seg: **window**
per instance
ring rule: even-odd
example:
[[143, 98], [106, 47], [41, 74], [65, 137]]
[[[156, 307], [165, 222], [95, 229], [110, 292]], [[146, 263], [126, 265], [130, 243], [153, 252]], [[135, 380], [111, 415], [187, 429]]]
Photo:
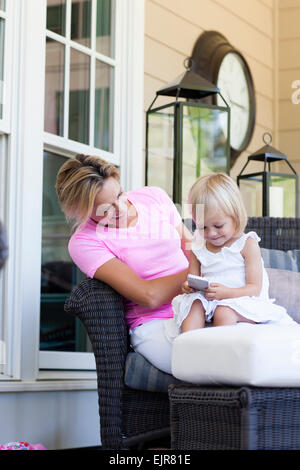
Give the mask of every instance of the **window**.
[[45, 109], [45, 120], [44, 127], [47, 134], [45, 141], [62, 145], [60, 140], [54, 137], [64, 138], [64, 145], [73, 150], [80, 148], [74, 142], [95, 148], [94, 154], [107, 152], [106, 158], [113, 158], [112, 154], [116, 153], [115, 116], [114, 108], [115, 104], [114, 94], [117, 63], [115, 56], [115, 0], [47, 0], [47, 8]]
[[[82, 152], [98, 155], [123, 168], [122, 185], [127, 189], [140, 186], [142, 181], [136, 168], [142, 165], [143, 53], [144, 17], [143, 0], [94, 0], [86, 1], [58, 0], [36, 1], [0, 0], [0, 64], [1, 96], [0, 141], [0, 217], [6, 229], [9, 248], [9, 256], [4, 269], [0, 273], [0, 341], [4, 343], [6, 355], [4, 367], [0, 369], [0, 380], [34, 381], [38, 378], [55, 378], [94, 377], [95, 362], [89, 342], [78, 321], [65, 315], [63, 311], [64, 300], [72, 285], [79, 281], [81, 275], [68, 257], [67, 242], [70, 231], [59, 208], [54, 185], [57, 170], [66, 159]], [[48, 370], [64, 369], [59, 372]]]
[[70, 351], [79, 352], [92, 351], [89, 342], [80, 321], [64, 312], [64, 303], [73, 286], [78, 283], [82, 275], [73, 263], [68, 253], [67, 245], [70, 235], [70, 229], [60, 208], [55, 190], [56, 173], [67, 158], [45, 151], [44, 156], [43, 175], [43, 196], [42, 251], [41, 290], [41, 309], [40, 350]]
[[40, 369], [91, 369], [95, 368], [93, 355], [85, 353], [91, 351], [91, 346], [81, 322], [64, 312], [64, 304], [71, 290], [84, 276], [73, 263], [69, 255], [67, 246], [71, 231], [60, 208], [55, 189], [56, 174], [66, 159], [80, 152], [97, 154], [116, 163], [116, 136], [118, 132], [114, 109], [115, 100], [114, 94], [118, 65], [115, 48], [115, 34], [116, 12], [115, 0], [47, 0], [46, 56], [45, 61], [45, 116], [44, 120], [45, 140], [43, 179], [42, 247], [41, 274], [40, 331]]

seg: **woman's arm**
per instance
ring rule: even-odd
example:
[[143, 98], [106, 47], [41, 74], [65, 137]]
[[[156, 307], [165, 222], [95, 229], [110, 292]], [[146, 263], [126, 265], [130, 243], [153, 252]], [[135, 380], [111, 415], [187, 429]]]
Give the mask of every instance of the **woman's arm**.
[[205, 297], [209, 300], [215, 299], [219, 300], [227, 298], [232, 298], [246, 296], [259, 296], [262, 286], [262, 270], [261, 255], [259, 246], [255, 240], [251, 238], [248, 238], [241, 253], [245, 261], [245, 271], [246, 285], [239, 288], [230, 288], [221, 284], [215, 283], [210, 283], [210, 288], [206, 290]]
[[117, 258], [113, 258], [102, 265], [95, 273], [94, 278], [105, 282], [127, 299], [132, 301], [138, 304], [152, 309], [171, 301], [174, 296], [181, 292], [181, 287], [187, 275], [187, 269], [173, 275], [158, 278], [150, 280], [145, 280], [140, 277], [129, 267]]

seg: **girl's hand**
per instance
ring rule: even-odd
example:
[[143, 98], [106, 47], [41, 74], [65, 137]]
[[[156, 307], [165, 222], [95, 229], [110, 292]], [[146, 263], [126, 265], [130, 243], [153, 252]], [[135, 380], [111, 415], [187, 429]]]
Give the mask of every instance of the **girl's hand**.
[[182, 285], [182, 292], [186, 294], [189, 294], [195, 292], [195, 290], [188, 285], [188, 281], [185, 281]]
[[205, 289], [205, 291], [204, 295], [207, 300], [220, 300], [231, 297], [230, 293], [231, 289], [228, 287], [224, 285], [217, 283], [210, 283], [210, 287], [207, 289]]

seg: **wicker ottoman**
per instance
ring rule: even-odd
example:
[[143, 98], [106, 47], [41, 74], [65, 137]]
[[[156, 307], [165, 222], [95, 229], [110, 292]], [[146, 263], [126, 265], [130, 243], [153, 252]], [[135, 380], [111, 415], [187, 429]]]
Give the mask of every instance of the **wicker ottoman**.
[[252, 387], [230, 388], [175, 385], [169, 385], [169, 392], [171, 419], [171, 449], [190, 450], [230, 450], [251, 449], [272, 450], [291, 449], [300, 450], [300, 388], [256, 388]]

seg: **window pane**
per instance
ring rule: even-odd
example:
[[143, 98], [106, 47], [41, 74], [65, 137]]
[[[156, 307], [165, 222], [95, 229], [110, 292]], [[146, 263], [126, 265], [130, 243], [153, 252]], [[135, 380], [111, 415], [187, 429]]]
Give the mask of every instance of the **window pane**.
[[263, 182], [262, 175], [258, 175], [260, 176], [250, 177], [246, 179], [240, 179], [239, 184], [240, 190], [246, 210], [248, 217], [262, 217], [262, 202], [263, 186]]
[[45, 121], [44, 125], [45, 131], [61, 136], [63, 136], [64, 106], [64, 65], [65, 49], [64, 45], [47, 38], [46, 41], [46, 68], [45, 72], [46, 76], [45, 81]]
[[5, 23], [3, 19], [0, 19], [0, 119], [4, 118], [3, 117], [3, 109], [4, 89], [4, 47], [5, 27]]
[[269, 200], [269, 217], [296, 217], [296, 180], [295, 176], [270, 175]]
[[[184, 104], [183, 109], [182, 149], [182, 205], [187, 204], [189, 190], [196, 178], [205, 174], [213, 172], [221, 172], [226, 173], [227, 169], [227, 112], [220, 109], [212, 109], [204, 107], [197, 107]], [[183, 217], [188, 217], [188, 213], [184, 213]]]
[[66, 4], [65, 0], [47, 0], [47, 29], [52, 31], [60, 35], [65, 36], [65, 28], [66, 28], [65, 24], [66, 20]]
[[115, 0], [97, 0], [97, 15], [96, 38], [96, 51], [108, 56], [114, 56], [114, 19], [115, 17], [114, 12]]
[[95, 131], [94, 146], [107, 151], [113, 151], [113, 79], [114, 71], [112, 67], [97, 60], [96, 59], [95, 90]]
[[166, 191], [170, 198], [173, 198], [173, 178], [174, 156], [174, 135], [173, 131], [174, 125], [174, 107], [170, 105], [156, 112], [149, 113], [148, 118], [148, 123], [149, 129], [148, 134], [149, 138], [148, 143], [147, 180], [148, 186], [158, 186]]
[[91, 43], [91, 0], [72, 0], [71, 21], [71, 39], [85, 46], [90, 47]]
[[69, 107], [69, 138], [76, 141], [87, 144], [89, 143], [89, 98], [90, 92], [89, 88], [90, 84], [90, 57], [71, 48], [70, 59], [70, 84]]
[[0, 0], [0, 10], [5, 11], [6, 9], [6, 0]]
[[87, 337], [78, 319], [64, 312], [64, 303], [74, 285], [79, 281], [82, 276], [71, 260], [67, 247], [70, 235], [70, 228], [65, 221], [65, 217], [60, 208], [55, 189], [56, 176], [59, 169], [67, 159], [58, 155], [45, 151], [44, 155], [43, 186], [43, 212], [42, 243], [41, 294], [40, 350], [76, 351], [81, 352], [87, 351], [88, 345]]

